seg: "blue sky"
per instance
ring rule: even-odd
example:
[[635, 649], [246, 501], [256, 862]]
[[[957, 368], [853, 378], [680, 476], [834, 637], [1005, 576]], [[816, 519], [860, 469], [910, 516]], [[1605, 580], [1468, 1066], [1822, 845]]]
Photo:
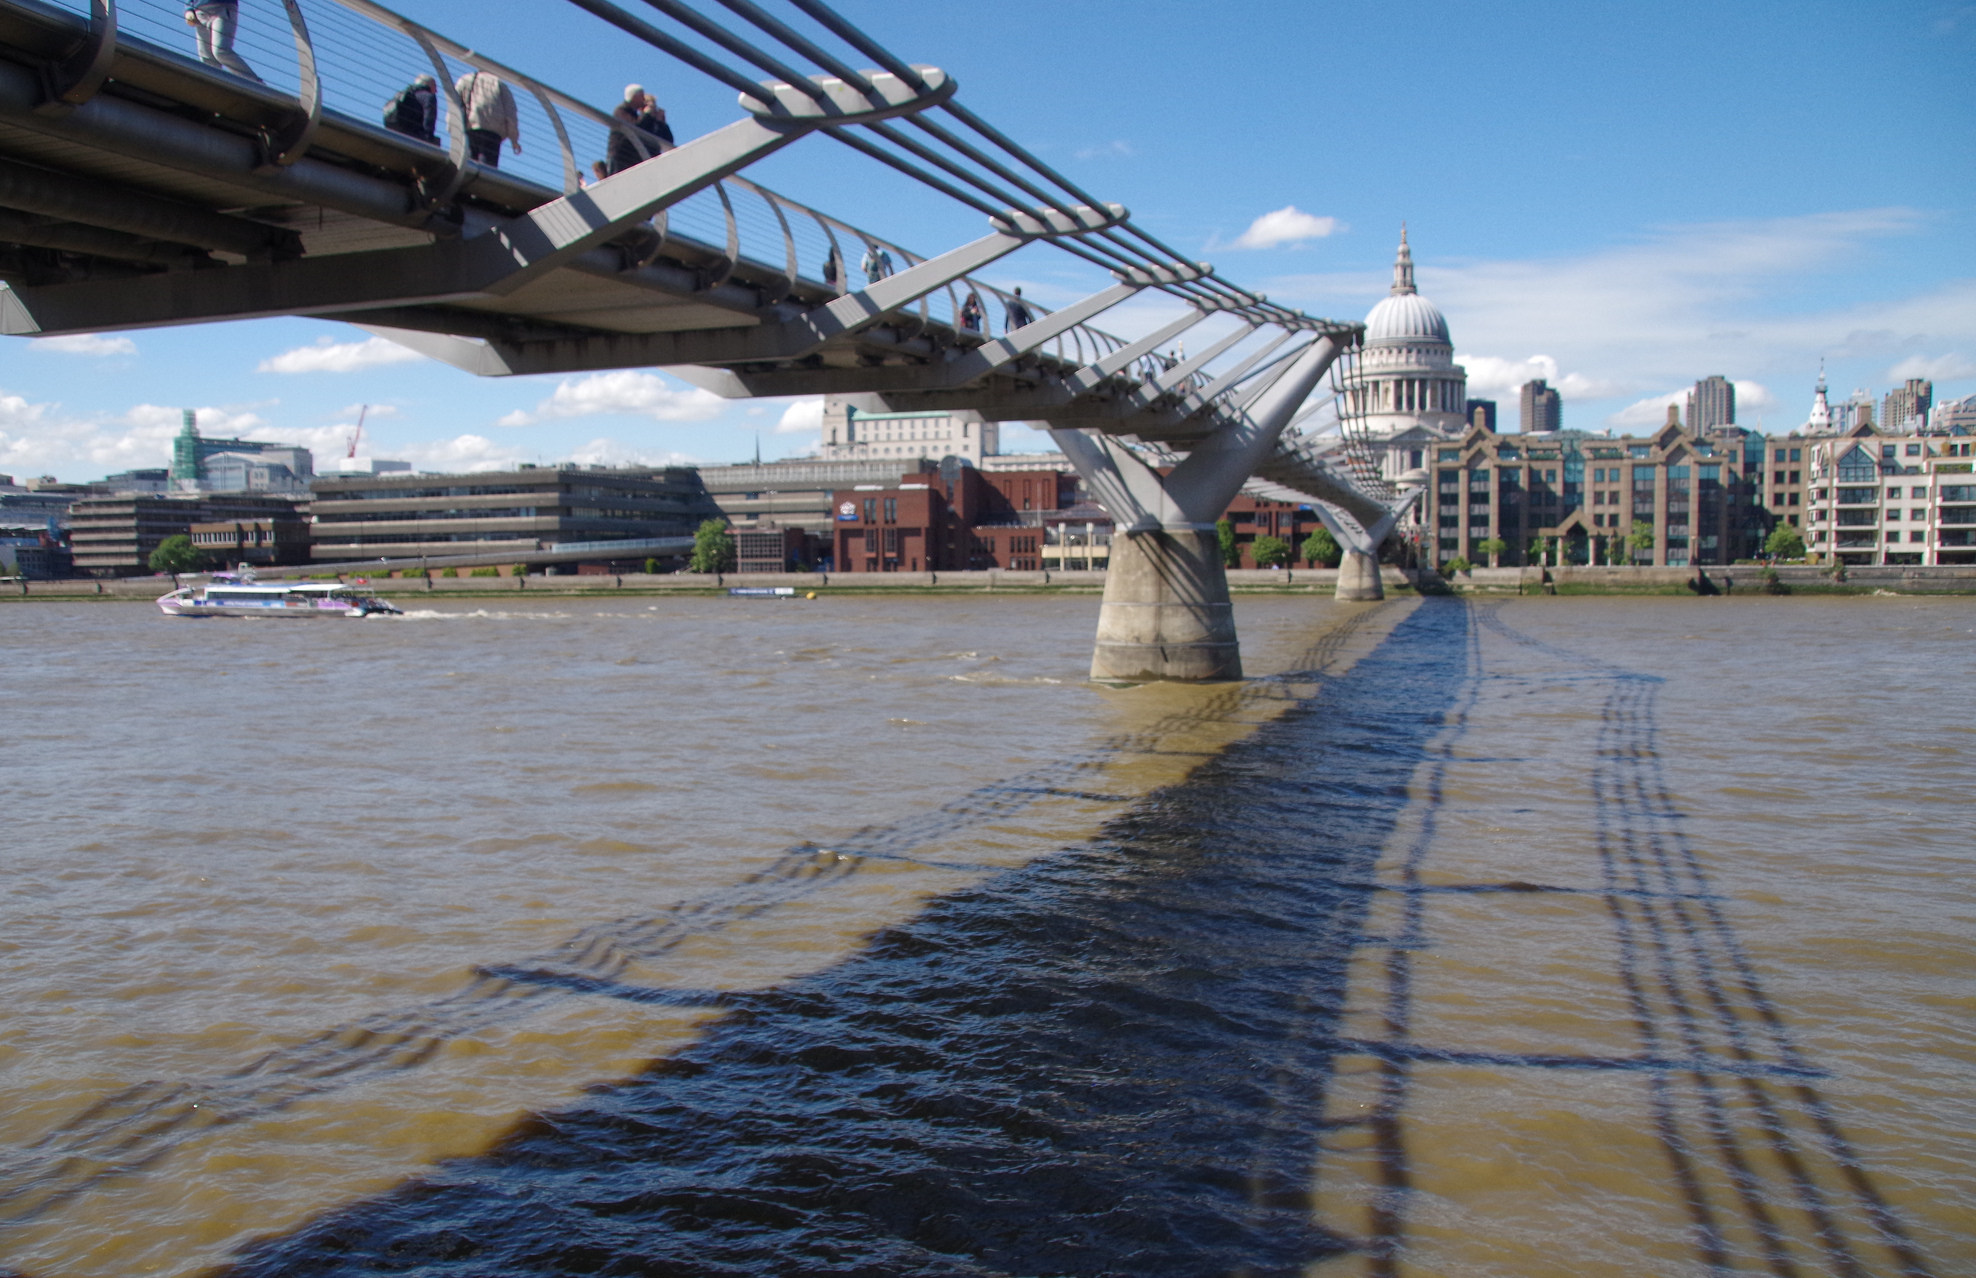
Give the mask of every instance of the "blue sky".
[[[1660, 420], [1664, 398], [1715, 372], [1742, 383], [1742, 420], [1779, 431], [1803, 421], [1821, 357], [1835, 396], [1932, 375], [1939, 396], [1976, 393], [1976, 4], [1415, 4], [1404, 6], [1007, 0], [995, 6], [843, 0], [841, 10], [907, 58], [948, 68], [968, 104], [1183, 251], [1213, 261], [1228, 277], [1317, 314], [1359, 319], [1385, 292], [1400, 221], [1408, 222], [1422, 292], [1445, 310], [1474, 394], [1514, 401], [1514, 386], [1538, 374], [1563, 387], [1567, 426], [1623, 429]], [[800, 453], [814, 443], [813, 405], [719, 401], [654, 372], [491, 380], [407, 357], [334, 322], [288, 319], [0, 345], [0, 472], [79, 479], [166, 461], [180, 406], [200, 407], [204, 428], [339, 449], [360, 404], [372, 404], [367, 450], [437, 469], [558, 460], [738, 460]], [[411, 16], [604, 106], [632, 79], [656, 91], [682, 139], [736, 117], [733, 95], [557, 0], [400, 0]], [[755, 179], [928, 254], [980, 235], [980, 218], [813, 137], [761, 165]], [[1090, 267], [1035, 246], [986, 272], [1055, 306], [1103, 286]], [[1132, 304], [1098, 322], [1130, 336], [1160, 321], [1158, 302]]]

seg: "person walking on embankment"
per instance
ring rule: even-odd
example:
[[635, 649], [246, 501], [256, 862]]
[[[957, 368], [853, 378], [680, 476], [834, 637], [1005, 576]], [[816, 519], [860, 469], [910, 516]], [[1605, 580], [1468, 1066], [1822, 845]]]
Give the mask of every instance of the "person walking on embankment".
[[499, 78], [483, 71], [476, 70], [458, 78], [455, 88], [464, 110], [469, 157], [491, 168], [498, 168], [501, 142], [507, 139], [516, 155], [522, 154], [518, 113], [512, 92]]

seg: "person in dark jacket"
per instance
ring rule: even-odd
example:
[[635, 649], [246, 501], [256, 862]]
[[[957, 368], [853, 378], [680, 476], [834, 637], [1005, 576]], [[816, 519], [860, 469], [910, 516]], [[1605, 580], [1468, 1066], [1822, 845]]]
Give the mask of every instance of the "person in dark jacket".
[[436, 145], [437, 94], [435, 78], [430, 75], [421, 75], [387, 104], [384, 121], [385, 127], [391, 131]]
[[607, 167], [610, 174], [622, 172], [647, 158], [625, 129], [635, 130], [637, 138], [651, 156], [673, 148], [673, 135], [666, 121], [666, 114], [640, 84], [626, 85], [624, 100], [613, 111], [613, 117], [622, 127], [612, 131], [607, 156]]
[[1033, 316], [1022, 296], [1021, 287], [1016, 287], [1011, 298], [1007, 299], [1005, 306], [1005, 332], [1028, 326], [1033, 320]]

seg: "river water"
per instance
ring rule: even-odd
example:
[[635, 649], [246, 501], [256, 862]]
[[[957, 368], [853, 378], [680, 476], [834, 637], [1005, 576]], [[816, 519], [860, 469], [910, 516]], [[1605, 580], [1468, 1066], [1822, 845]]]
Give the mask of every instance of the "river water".
[[1976, 601], [1956, 599], [1239, 600], [1247, 683], [1107, 689], [1083, 681], [1096, 611], [1088, 596], [456, 602], [367, 623], [177, 622], [130, 604], [0, 607], [8, 731], [0, 972], [0, 1274], [691, 1274], [1942, 1275], [1976, 1273], [1976, 995], [1967, 669]]

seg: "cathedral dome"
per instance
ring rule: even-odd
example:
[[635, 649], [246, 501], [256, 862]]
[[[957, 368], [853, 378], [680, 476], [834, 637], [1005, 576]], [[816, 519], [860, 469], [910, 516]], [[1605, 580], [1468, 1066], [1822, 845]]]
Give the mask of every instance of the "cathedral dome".
[[1367, 317], [1366, 338], [1367, 343], [1397, 343], [1427, 341], [1451, 345], [1447, 321], [1438, 308], [1417, 293], [1410, 251], [1404, 226], [1394, 268], [1394, 279], [1390, 296], [1376, 305]]
[[1438, 308], [1416, 293], [1410, 291], [1383, 299], [1371, 310], [1366, 321], [1366, 340], [1370, 342], [1431, 341], [1447, 344], [1451, 343], [1447, 321]]

